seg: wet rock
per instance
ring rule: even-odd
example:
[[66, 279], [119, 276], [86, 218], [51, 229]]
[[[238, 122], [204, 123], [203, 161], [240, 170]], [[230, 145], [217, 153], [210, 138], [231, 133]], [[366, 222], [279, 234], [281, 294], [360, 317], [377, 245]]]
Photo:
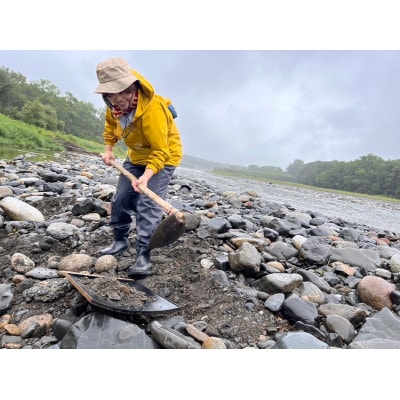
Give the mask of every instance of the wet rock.
[[91, 213], [94, 209], [94, 204], [92, 200], [90, 199], [85, 199], [76, 203], [72, 206], [71, 211], [73, 215], [78, 216], [87, 214]]

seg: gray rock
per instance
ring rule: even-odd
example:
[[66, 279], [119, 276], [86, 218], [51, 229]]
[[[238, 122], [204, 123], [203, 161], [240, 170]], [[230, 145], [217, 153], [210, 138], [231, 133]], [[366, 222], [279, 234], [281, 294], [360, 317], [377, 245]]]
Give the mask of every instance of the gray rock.
[[279, 218], [275, 218], [266, 224], [265, 227], [272, 229], [278, 232], [279, 234], [284, 235], [288, 235], [291, 230], [295, 230], [301, 228], [301, 224], [300, 220], [296, 217], [288, 217], [283, 219]]
[[327, 243], [324, 238], [315, 236], [309, 238], [304, 242], [300, 251], [300, 255], [308, 262], [319, 265], [326, 263], [331, 255], [331, 247]]
[[373, 250], [367, 249], [345, 248], [332, 248], [331, 261], [341, 261], [350, 265], [350, 266], [364, 268], [369, 272], [374, 272], [376, 268], [380, 266], [381, 262], [378, 252]]
[[327, 344], [308, 333], [304, 332], [289, 332], [284, 334], [278, 338], [275, 344], [272, 348], [275, 349], [329, 349], [329, 346]]
[[71, 286], [65, 278], [56, 278], [54, 279], [49, 279], [45, 281], [41, 281], [35, 284], [31, 287], [23, 291], [22, 295], [25, 301], [30, 302], [32, 301], [45, 302], [45, 303], [54, 301], [64, 297], [67, 292], [71, 290]]
[[179, 332], [167, 326], [162, 325], [159, 321], [155, 320], [150, 323], [150, 331], [154, 339], [162, 348], [169, 349], [199, 349], [202, 347], [194, 339]]
[[95, 312], [87, 315], [72, 325], [61, 341], [60, 348], [63, 349], [156, 349], [160, 346], [146, 334], [144, 329], [135, 324], [125, 321], [100, 313]]
[[361, 328], [355, 338], [349, 346], [352, 349], [400, 349], [400, 318], [396, 317], [391, 311], [384, 307], [380, 312], [373, 316], [366, 319], [365, 323]]
[[262, 277], [259, 282], [258, 288], [262, 291], [272, 294], [277, 293], [290, 293], [298, 286], [302, 283], [303, 279], [301, 275], [297, 274], [279, 273], [272, 273]]
[[347, 319], [355, 326], [359, 323], [363, 322], [368, 315], [366, 310], [359, 307], [347, 305], [348, 304], [339, 304], [330, 302], [330, 303], [324, 304], [318, 307], [318, 310], [321, 315], [326, 316], [332, 314], [341, 316]]
[[325, 302], [325, 298], [323, 292], [315, 285], [311, 282], [302, 282], [298, 287], [299, 295], [304, 299], [311, 301], [317, 305], [322, 304]]
[[292, 257], [296, 257], [299, 253], [297, 249], [293, 246], [290, 244], [286, 243], [282, 241], [278, 241], [273, 243], [269, 246], [265, 247], [265, 251], [270, 254], [274, 256], [277, 260], [284, 260], [288, 259]]
[[62, 240], [79, 234], [79, 229], [75, 226], [67, 223], [61, 222], [54, 222], [49, 225], [47, 229], [47, 233], [52, 237], [59, 240]]
[[245, 241], [240, 248], [236, 251], [228, 254], [228, 258], [231, 269], [235, 272], [252, 275], [259, 272], [261, 264], [261, 257], [255, 246]]
[[316, 306], [313, 302], [294, 297], [286, 300], [283, 303], [281, 310], [282, 315], [287, 319], [292, 322], [299, 321], [312, 325], [316, 325], [316, 319], [318, 316], [318, 311]]
[[341, 316], [332, 314], [326, 317], [324, 324], [330, 332], [336, 333], [340, 336], [344, 343], [349, 343], [353, 340], [356, 335], [355, 329], [351, 323], [345, 318]]
[[298, 274], [302, 276], [304, 281], [310, 281], [320, 289], [326, 293], [330, 293], [332, 292], [332, 288], [328, 283], [328, 282], [321, 277], [319, 277], [316, 273], [312, 271], [299, 268], [297, 271]]
[[265, 308], [271, 311], [272, 312], [279, 312], [285, 299], [285, 297], [283, 293], [276, 293], [267, 298], [267, 299], [264, 303]]
[[13, 301], [14, 297], [13, 293], [11, 289], [11, 285], [5, 284], [0, 284], [0, 315], [7, 311], [11, 306]]

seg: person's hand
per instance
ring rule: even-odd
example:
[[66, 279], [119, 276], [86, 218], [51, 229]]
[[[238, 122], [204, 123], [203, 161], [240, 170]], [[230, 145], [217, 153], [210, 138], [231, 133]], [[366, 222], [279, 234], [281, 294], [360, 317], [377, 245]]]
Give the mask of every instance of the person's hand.
[[154, 174], [154, 172], [150, 169], [146, 169], [144, 173], [139, 177], [138, 177], [136, 181], [132, 181], [132, 186], [135, 191], [139, 193], [140, 193], [144, 192], [139, 188], [139, 186], [143, 189], [147, 188], [148, 181], [149, 181]]
[[115, 156], [112, 150], [106, 150], [104, 154], [103, 152], [102, 156], [101, 154], [103, 162], [108, 165], [112, 165], [110, 164], [110, 160], [116, 161], [115, 160]]
[[139, 193], [142, 193], [142, 190], [140, 190], [139, 186], [141, 186], [141, 188], [147, 188], [147, 186], [148, 178], [147, 178], [143, 175], [136, 180], [137, 181], [132, 181], [132, 186], [135, 191]]

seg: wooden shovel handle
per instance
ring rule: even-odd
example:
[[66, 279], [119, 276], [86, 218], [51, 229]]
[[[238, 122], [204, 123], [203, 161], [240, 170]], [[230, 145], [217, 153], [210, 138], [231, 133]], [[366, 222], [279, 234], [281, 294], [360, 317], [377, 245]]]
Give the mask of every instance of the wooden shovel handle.
[[[138, 185], [138, 186], [142, 193], [146, 195], [162, 208], [167, 214], [174, 214], [180, 219], [184, 220], [184, 214], [167, 202], [152, 191], [146, 186]], [[114, 160], [110, 160], [110, 164], [117, 169], [132, 182], [136, 182], [138, 180], [135, 176]]]

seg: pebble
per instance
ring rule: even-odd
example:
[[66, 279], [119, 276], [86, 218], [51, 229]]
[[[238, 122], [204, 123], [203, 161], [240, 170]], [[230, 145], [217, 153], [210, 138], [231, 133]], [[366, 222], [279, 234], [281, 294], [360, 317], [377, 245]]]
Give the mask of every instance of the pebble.
[[[184, 210], [185, 205], [193, 211], [188, 214], [187, 229], [199, 238], [220, 241], [213, 249], [213, 256], [203, 256], [198, 264], [224, 286], [235, 284], [246, 300], [243, 305], [247, 312], [255, 312], [255, 304], [263, 304], [264, 311], [288, 320], [294, 331], [282, 333], [272, 329], [256, 339], [258, 349], [400, 348], [400, 235], [398, 231], [376, 228], [357, 222], [350, 222], [338, 217], [332, 218], [318, 211], [296, 210], [289, 205], [259, 195], [256, 188], [229, 190], [220, 185], [213, 186], [194, 177], [190, 171], [178, 169], [170, 187], [170, 194]], [[66, 279], [60, 276], [60, 271], [90, 272], [93, 268], [97, 272], [115, 271], [118, 267], [116, 257], [108, 256], [95, 259], [83, 252], [60, 258], [50, 255], [46, 266], [37, 266], [22, 252], [11, 253], [9, 263], [1, 267], [1, 274], [10, 284], [0, 284], [0, 348], [157, 348], [182, 349], [235, 348], [235, 344], [216, 336], [193, 336], [184, 328], [186, 321], [155, 319], [144, 329], [127, 321], [122, 321], [105, 314], [94, 313], [81, 317], [75, 324], [65, 320], [53, 321], [52, 313], [26, 316], [33, 310], [26, 310], [12, 316], [7, 313], [17, 292], [21, 292], [28, 303], [34, 300], [48, 303], [65, 297], [69, 289]], [[100, 160], [96, 157], [71, 155], [70, 163], [31, 164], [29, 177], [23, 175], [28, 163], [21, 157], [10, 163], [0, 160], [0, 170], [6, 171], [0, 183], [0, 226], [7, 234], [18, 231], [21, 243], [43, 252], [50, 251], [59, 241], [68, 242], [72, 248], [85, 245], [85, 235], [96, 232], [110, 212], [109, 201], [115, 192], [115, 180], [111, 183]], [[42, 214], [35, 206], [51, 196], [67, 203], [66, 212], [46, 222]], [[70, 307], [79, 315], [82, 304], [75, 298]], [[286, 189], [270, 185], [267, 190], [277, 191]], [[90, 168], [82, 172], [79, 167], [83, 164], [90, 164]], [[207, 325], [207, 318], [198, 322]]]

